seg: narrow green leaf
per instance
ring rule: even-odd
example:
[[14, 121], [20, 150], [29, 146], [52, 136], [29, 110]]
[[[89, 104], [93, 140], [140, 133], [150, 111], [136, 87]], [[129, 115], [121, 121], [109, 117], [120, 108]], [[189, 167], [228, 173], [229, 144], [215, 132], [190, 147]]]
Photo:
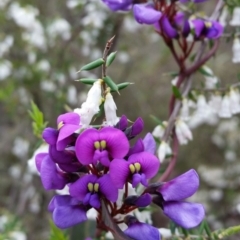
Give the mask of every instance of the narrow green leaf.
[[205, 67], [201, 67], [198, 71], [203, 75], [205, 76], [212, 77], [214, 76], [208, 72], [203, 68]]
[[66, 233], [61, 230], [55, 226], [55, 225], [51, 220], [50, 223], [51, 230], [50, 235], [50, 239], [48, 240], [68, 240], [69, 238], [66, 234]]
[[163, 125], [162, 121], [155, 116], [154, 115], [150, 115], [150, 118], [157, 124], [163, 126]]
[[93, 85], [94, 83], [95, 82], [99, 79], [91, 79], [87, 78], [83, 78], [81, 79], [76, 80], [74, 81], [79, 81], [85, 84], [89, 85]]
[[210, 239], [212, 239], [212, 234], [208, 224], [205, 220], [204, 223], [204, 227], [205, 231], [209, 238]]
[[111, 64], [114, 60], [116, 56], [117, 52], [118, 51], [114, 52], [113, 52], [107, 57], [106, 64], [107, 67], [111, 65]]
[[103, 58], [99, 58], [101, 59], [98, 59], [90, 63], [83, 66], [78, 72], [90, 70], [94, 69], [102, 65], [104, 62]]
[[118, 93], [118, 87], [114, 81], [108, 76], [107, 76], [103, 78], [104, 81], [109, 87], [112, 91], [117, 91]]
[[217, 234], [217, 235], [219, 239], [223, 239], [223, 238], [231, 236], [235, 234], [238, 234], [240, 231], [240, 225], [238, 226], [229, 227], [229, 228], [216, 231], [213, 233]]
[[176, 86], [173, 85], [172, 87], [172, 91], [174, 95], [177, 99], [182, 99], [182, 96], [179, 90]]
[[[118, 90], [121, 90], [125, 88], [130, 85], [134, 84], [135, 83], [125, 82], [123, 83], [117, 84]], [[111, 92], [115, 92], [115, 90], [111, 90]]]

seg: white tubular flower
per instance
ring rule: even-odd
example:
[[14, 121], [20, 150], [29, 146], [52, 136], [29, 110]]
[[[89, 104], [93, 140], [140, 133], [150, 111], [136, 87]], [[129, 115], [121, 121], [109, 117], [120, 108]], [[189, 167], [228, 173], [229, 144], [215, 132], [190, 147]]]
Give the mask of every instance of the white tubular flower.
[[221, 95], [217, 94], [212, 94], [210, 97], [209, 105], [212, 110], [214, 113], [218, 113], [221, 107], [222, 99]]
[[99, 106], [101, 102], [101, 88], [102, 80], [100, 79], [101, 80], [96, 81], [90, 89], [87, 95], [87, 97], [86, 102], [89, 103], [90, 103], [90, 102], [95, 104], [97, 104], [95, 105], [99, 107]]
[[240, 7], [235, 7], [233, 11], [233, 13], [231, 21], [228, 23], [232, 26], [240, 26]]
[[220, 25], [221, 24], [224, 28], [227, 24], [227, 21], [226, 21], [228, 14], [228, 12], [227, 7], [224, 7], [222, 12], [219, 18]]
[[178, 140], [181, 145], [187, 144], [188, 142], [189, 141], [193, 139], [192, 133], [190, 129], [186, 123], [180, 119], [178, 119], [175, 124], [176, 128], [176, 133]]
[[154, 129], [152, 133], [153, 136], [157, 138], [161, 138], [160, 139], [163, 137], [165, 130], [167, 126], [167, 122], [165, 121], [161, 123], [163, 124], [161, 125], [157, 125]]
[[217, 83], [218, 83], [218, 79], [214, 74], [212, 70], [207, 66], [203, 66], [203, 70], [210, 76], [206, 76], [205, 74], [204, 78], [205, 76], [205, 88], [208, 89], [213, 89], [215, 88]]
[[218, 117], [225, 118], [230, 118], [232, 115], [230, 108], [230, 98], [228, 94], [226, 94], [223, 98], [222, 100], [221, 107], [218, 114], [220, 116]]
[[236, 114], [240, 112], [240, 95], [238, 90], [233, 88], [231, 88], [230, 91], [229, 95], [230, 101], [230, 109], [232, 114]]
[[108, 126], [114, 126], [119, 120], [119, 119], [116, 114], [117, 107], [112, 96], [110, 92], [109, 92], [106, 94], [106, 98], [104, 104], [104, 109], [106, 118], [106, 122]]
[[182, 103], [182, 107], [180, 113], [181, 120], [182, 118], [184, 121], [188, 121], [189, 119], [189, 103], [187, 98], [183, 98]]
[[172, 151], [169, 145], [169, 144], [164, 141], [162, 141], [158, 149], [158, 157], [161, 163], [164, 161], [167, 155], [171, 155], [172, 153]]
[[177, 82], [179, 77], [177, 75], [175, 78], [171, 80], [171, 84], [174, 86], [176, 86]]
[[232, 61], [234, 63], [239, 63], [240, 61], [240, 42], [239, 38], [236, 37], [233, 42], [232, 50], [233, 54]]

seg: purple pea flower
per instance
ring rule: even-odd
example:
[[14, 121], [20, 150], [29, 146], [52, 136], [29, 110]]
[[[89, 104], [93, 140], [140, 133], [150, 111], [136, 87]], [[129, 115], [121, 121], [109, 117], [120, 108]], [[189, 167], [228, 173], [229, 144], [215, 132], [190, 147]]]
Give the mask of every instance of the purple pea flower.
[[157, 22], [160, 18], [162, 14], [160, 11], [155, 10], [153, 5], [149, 4], [135, 4], [133, 7], [133, 13], [135, 18], [138, 23], [143, 24], [153, 24]]
[[111, 162], [110, 167], [110, 176], [113, 182], [117, 188], [121, 189], [127, 181], [131, 182], [133, 187], [135, 187], [140, 183], [145, 186], [149, 185], [148, 184], [146, 180], [152, 178], [158, 171], [160, 164], [160, 162], [157, 157], [156, 157], [152, 154], [148, 152], [140, 152], [142, 153], [138, 153], [131, 155], [127, 161], [123, 159], [115, 159]]
[[112, 11], [116, 11], [120, 10], [125, 11], [131, 10], [130, 9], [133, 3], [133, 0], [102, 0]]
[[127, 153], [129, 149], [129, 143], [127, 138], [122, 131], [112, 127], [106, 127], [99, 130], [93, 129], [88, 129], [83, 132], [78, 138], [75, 145], [77, 157], [81, 164], [87, 165], [92, 163], [96, 164], [98, 160], [102, 165], [103, 165], [108, 167], [112, 158], [123, 158]]
[[108, 173], [99, 178], [97, 176], [93, 175], [86, 175], [82, 177], [75, 182], [71, 184], [69, 189], [70, 193], [71, 196], [83, 202], [84, 205], [89, 206], [96, 208], [100, 208], [101, 203], [100, 202], [100, 197], [102, 196], [115, 203], [118, 197], [118, 191], [117, 189], [112, 182], [110, 177]]
[[126, 135], [128, 139], [132, 139], [133, 138], [142, 132], [144, 125], [144, 120], [143, 122], [142, 118], [139, 117], [133, 124], [133, 125], [127, 128], [124, 132]]
[[128, 120], [126, 116], [124, 114], [120, 119], [119, 121], [114, 127], [123, 131], [125, 131], [128, 125]]
[[81, 202], [74, 198], [69, 195], [57, 195], [55, 196], [54, 196], [49, 204], [48, 209], [52, 214], [53, 220], [56, 226], [62, 229], [68, 228], [75, 225], [85, 221], [87, 220], [86, 212], [88, 209], [84, 206], [81, 203]]
[[[199, 179], [198, 175], [195, 170], [192, 169], [185, 173], [175, 178], [170, 181], [165, 183], [161, 183], [161, 185], [153, 187], [149, 186], [149, 188], [145, 190], [145, 192], [154, 193], [158, 195], [153, 197], [153, 202], [158, 205], [163, 209], [164, 214], [180, 226], [186, 228], [186, 229], [195, 227], [200, 224], [203, 219], [205, 215], [204, 207], [198, 203], [192, 203], [184, 201], [187, 198], [193, 195], [197, 190], [199, 186]], [[154, 192], [152, 190], [155, 188]]]
[[205, 37], [211, 39], [216, 39], [220, 37], [222, 35], [223, 31], [223, 27], [219, 22], [215, 21], [206, 20], [200, 19], [195, 19], [191, 21], [193, 25], [195, 33], [195, 37], [198, 39], [202, 38], [200, 37]]
[[160, 234], [158, 229], [148, 224], [140, 222], [134, 217], [132, 216], [126, 216], [125, 219], [125, 221], [128, 226], [128, 227], [124, 232], [125, 234], [134, 240], [160, 240], [161, 238]]

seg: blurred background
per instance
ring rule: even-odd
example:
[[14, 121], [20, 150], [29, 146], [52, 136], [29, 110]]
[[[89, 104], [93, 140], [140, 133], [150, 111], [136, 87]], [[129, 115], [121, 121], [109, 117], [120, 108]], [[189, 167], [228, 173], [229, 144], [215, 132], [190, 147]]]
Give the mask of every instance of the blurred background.
[[[156, 124], [150, 117], [151, 113], [162, 120], [167, 120], [172, 78], [169, 73], [178, 70], [173, 58], [161, 39], [154, 31], [152, 27], [137, 24], [132, 17], [132, 13], [112, 13], [104, 6], [100, 0], [87, 1], [81, 0], [51, 0], [47, 1], [37, 0], [0, 0], [0, 7], [0, 126], [0, 173], [1, 177], [0, 186], [0, 232], [19, 240], [29, 239], [33, 240], [48, 239], [50, 230], [49, 223], [50, 215], [47, 211], [47, 206], [54, 192], [47, 192], [43, 189], [39, 176], [28, 167], [28, 162], [39, 145], [39, 141], [33, 134], [30, 117], [27, 111], [31, 108], [30, 101], [34, 101], [43, 113], [49, 126], [56, 127], [56, 119], [59, 114], [66, 112], [66, 105], [71, 108], [80, 107], [85, 98], [89, 88], [81, 83], [73, 81], [83, 77], [98, 78], [102, 74], [97, 70], [76, 74], [80, 67], [91, 61], [101, 57], [106, 41], [116, 34], [116, 38], [112, 50], [118, 50], [117, 57], [108, 72], [116, 83], [128, 81], [135, 84], [122, 91], [120, 96], [114, 95], [118, 108], [118, 116], [125, 114], [131, 121], [140, 116], [145, 120], [145, 133], [152, 132]], [[218, 121], [211, 125], [203, 124], [193, 131], [194, 140], [186, 146], [181, 146], [176, 168], [172, 177], [192, 168], [197, 170], [201, 178], [201, 185], [198, 192], [192, 199], [203, 203], [207, 212], [207, 219], [213, 230], [239, 224], [240, 216], [240, 178], [239, 145], [240, 141], [239, 116], [230, 119]], [[208, 64], [220, 80], [221, 87], [238, 81], [239, 65], [233, 65], [231, 61], [232, 55], [231, 49], [232, 41], [227, 42], [223, 39], [216, 55]], [[155, 212], [153, 219], [155, 225], [159, 227], [168, 227], [166, 219], [159, 217], [159, 212]], [[204, 80], [203, 75], [197, 73], [194, 77], [194, 84], [199, 87]], [[210, 1], [203, 6], [210, 14], [216, 1]]]

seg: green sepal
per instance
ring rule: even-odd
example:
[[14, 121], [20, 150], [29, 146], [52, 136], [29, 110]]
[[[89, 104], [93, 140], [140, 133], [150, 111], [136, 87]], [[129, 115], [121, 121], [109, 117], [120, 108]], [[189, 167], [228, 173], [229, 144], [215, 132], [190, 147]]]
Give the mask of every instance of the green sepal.
[[94, 69], [100, 66], [104, 63], [104, 59], [103, 58], [99, 58], [101, 59], [98, 59], [88, 64], [83, 66], [78, 72], [90, 70]]
[[112, 91], [117, 91], [119, 94], [118, 89], [118, 87], [116, 83], [108, 76], [107, 76], [103, 78], [104, 81]]
[[182, 99], [182, 96], [179, 90], [176, 86], [173, 85], [172, 87], [172, 91], [174, 95], [177, 99]]
[[[117, 84], [118, 90], [121, 90], [132, 84], [133, 84], [135, 83], [125, 82], [123, 83]], [[115, 90], [111, 90], [111, 92], [115, 92]]]
[[79, 81], [85, 84], [89, 85], [93, 85], [98, 79], [91, 79], [87, 78], [84, 78], [80, 79], [74, 81]]
[[109, 54], [108, 58], [107, 56], [106, 65], [107, 67], [111, 65], [111, 64], [114, 60], [116, 56], [117, 52], [118, 51], [114, 52], [111, 52], [113, 53]]

